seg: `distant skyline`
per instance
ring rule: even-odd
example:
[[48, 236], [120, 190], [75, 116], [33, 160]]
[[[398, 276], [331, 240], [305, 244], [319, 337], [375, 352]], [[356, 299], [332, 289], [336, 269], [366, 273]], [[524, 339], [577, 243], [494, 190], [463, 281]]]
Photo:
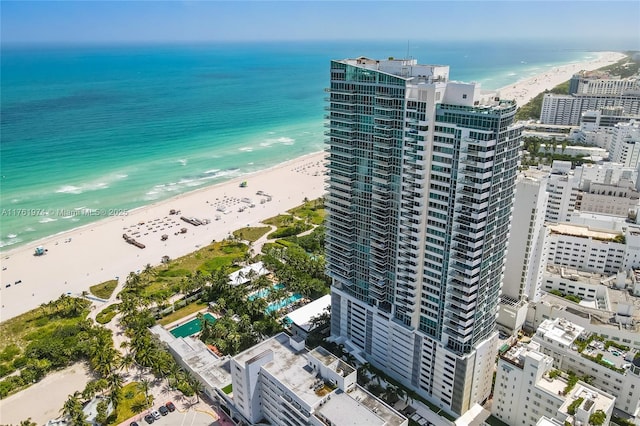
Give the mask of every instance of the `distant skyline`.
[[640, 1], [447, 1], [372, 2], [302, 1], [49, 1], [3, 1], [1, 5], [1, 36], [3, 44], [27, 43], [32, 44], [52, 43], [59, 44], [199, 42], [232, 41], [361, 40], [445, 40], [501, 39], [550, 41], [555, 38], [574, 41], [578, 45], [599, 44], [594, 48], [640, 49]]

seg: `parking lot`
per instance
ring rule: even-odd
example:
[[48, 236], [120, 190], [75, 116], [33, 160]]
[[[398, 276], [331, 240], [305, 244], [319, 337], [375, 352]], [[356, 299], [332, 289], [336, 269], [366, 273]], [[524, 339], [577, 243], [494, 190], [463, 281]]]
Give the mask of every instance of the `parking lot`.
[[[181, 412], [177, 410], [168, 414], [153, 422], [153, 426], [209, 426], [218, 425], [217, 418], [213, 413], [200, 411], [192, 409], [190, 410]], [[144, 420], [144, 416], [149, 412], [145, 411], [120, 426], [128, 426], [131, 422], [136, 421], [139, 426], [146, 426], [149, 424]]]

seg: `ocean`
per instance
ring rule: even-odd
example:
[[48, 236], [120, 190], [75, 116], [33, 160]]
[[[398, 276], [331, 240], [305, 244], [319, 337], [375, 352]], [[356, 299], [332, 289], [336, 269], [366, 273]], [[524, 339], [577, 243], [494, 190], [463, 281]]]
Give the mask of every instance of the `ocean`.
[[453, 80], [481, 82], [484, 88], [495, 89], [561, 64], [585, 60], [595, 55], [588, 51], [534, 43], [488, 42], [461, 43], [433, 42], [411, 43], [331, 42], [194, 44], [190, 45], [2, 47], [0, 133], [0, 247], [3, 251], [104, 218], [106, 214], [116, 214], [207, 185], [211, 185], [323, 149], [324, 110], [330, 60], [361, 56], [378, 58], [414, 56], [420, 63], [449, 64]]

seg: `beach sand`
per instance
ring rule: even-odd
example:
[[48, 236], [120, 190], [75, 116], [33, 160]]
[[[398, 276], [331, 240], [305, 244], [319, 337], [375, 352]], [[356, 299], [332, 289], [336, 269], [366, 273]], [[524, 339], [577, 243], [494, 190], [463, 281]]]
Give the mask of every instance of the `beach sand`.
[[0, 424], [7, 425], [17, 425], [28, 418], [40, 425], [45, 424], [48, 420], [57, 418], [61, 416], [60, 411], [69, 395], [77, 391], [82, 391], [92, 377], [89, 367], [83, 363], [77, 363], [62, 370], [49, 374], [40, 382], [18, 393], [0, 400]]
[[[116, 216], [3, 253], [0, 262], [3, 269], [0, 293], [0, 320], [4, 321], [56, 298], [65, 293], [80, 295], [92, 285], [116, 278], [124, 280], [130, 272], [142, 270], [146, 264], [157, 265], [165, 255], [174, 259], [194, 251], [201, 247], [228, 237], [232, 231], [247, 226], [255, 226], [262, 220], [276, 215], [303, 203], [304, 198], [315, 199], [324, 195], [324, 153], [321, 152], [296, 159], [273, 168], [217, 185], [205, 188], [128, 212], [127, 216]], [[194, 226], [182, 220], [181, 216], [210, 220], [208, 224]], [[141, 249], [125, 242], [123, 233], [147, 246]], [[34, 256], [35, 249], [39, 245], [48, 251], [43, 256]], [[239, 187], [242, 181], [247, 181], [247, 188]], [[259, 190], [268, 195], [256, 195]], [[160, 240], [164, 234], [168, 237], [165, 241]], [[181, 213], [169, 214], [172, 209]], [[186, 233], [179, 233], [185, 227]]]
[[588, 62], [578, 62], [556, 67], [541, 74], [528, 78], [519, 81], [515, 84], [504, 87], [499, 90], [500, 97], [504, 99], [511, 99], [516, 100], [518, 105], [524, 105], [540, 93], [550, 89], [570, 79], [572, 75], [582, 70], [591, 71], [614, 63], [625, 57], [624, 54], [616, 52], [596, 52], [594, 59]]
[[[118, 277], [122, 281], [130, 272], [141, 270], [146, 264], [157, 265], [165, 255], [173, 259], [189, 253], [216, 240], [222, 240], [235, 230], [247, 226], [256, 226], [261, 220], [274, 216], [302, 203], [304, 198], [314, 199], [324, 195], [324, 153], [317, 153], [296, 159], [273, 168], [217, 185], [199, 190], [129, 212], [127, 216], [117, 216], [2, 253], [0, 260], [2, 268], [0, 287], [0, 321], [6, 320], [59, 297], [63, 292], [78, 296], [92, 285]], [[603, 52], [596, 54], [593, 61], [556, 67], [540, 75], [523, 80], [500, 91], [500, 97], [518, 100], [519, 104], [525, 103], [539, 93], [569, 79], [577, 71], [594, 69], [613, 63], [625, 55], [613, 52]], [[181, 220], [181, 216], [211, 220], [208, 224], [196, 227]], [[147, 246], [141, 249], [125, 242], [123, 233]], [[48, 251], [42, 256], [34, 256], [34, 249], [41, 245]], [[256, 195], [256, 191], [263, 191], [271, 196], [271, 202], [264, 196]], [[255, 206], [251, 207], [242, 198], [249, 198]], [[179, 210], [181, 214], [169, 215], [171, 209]], [[239, 187], [240, 182], [247, 180], [247, 188]], [[163, 234], [168, 236], [167, 241], [160, 241]], [[186, 234], [179, 233], [182, 228], [186, 228]]]

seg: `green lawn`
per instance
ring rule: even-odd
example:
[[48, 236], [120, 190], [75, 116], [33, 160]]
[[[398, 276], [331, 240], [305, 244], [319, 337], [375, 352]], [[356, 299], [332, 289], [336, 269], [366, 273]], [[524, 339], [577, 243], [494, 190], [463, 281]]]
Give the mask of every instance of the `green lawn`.
[[242, 240], [253, 242], [257, 240], [265, 234], [272, 228], [268, 227], [246, 227], [240, 229], [233, 232], [233, 235]]
[[163, 326], [171, 323], [201, 310], [207, 306], [207, 304], [200, 301], [196, 301], [177, 310], [163, 318], [158, 320], [158, 324], [163, 325]]
[[206, 276], [221, 267], [232, 265], [234, 261], [243, 257], [248, 248], [245, 244], [229, 241], [223, 241], [221, 242], [215, 242], [192, 253], [171, 261], [167, 264], [160, 265], [154, 268], [153, 274], [148, 276], [143, 276], [143, 280], [148, 280], [148, 284], [144, 290], [143, 295], [148, 297], [159, 296], [168, 297], [179, 292], [180, 284], [181, 281], [191, 275], [195, 275], [196, 271], [199, 271]]
[[101, 324], [105, 324], [111, 321], [118, 311], [119, 304], [112, 304], [114, 305], [110, 305], [106, 308], [96, 315], [96, 321]]
[[279, 228], [287, 225], [293, 222], [294, 221], [294, 217], [292, 215], [288, 214], [280, 214], [282, 215], [275, 216], [262, 221], [262, 223], [264, 223], [270, 225], [276, 226]]
[[108, 425], [116, 425], [121, 423], [135, 415], [140, 413], [146, 409], [151, 407], [153, 403], [153, 395], [149, 395], [149, 403], [145, 403], [145, 395], [144, 391], [141, 391], [138, 385], [138, 382], [131, 382], [122, 388], [122, 395], [120, 399], [116, 414], [118, 416], [110, 416], [108, 420]]
[[309, 201], [302, 205], [294, 208], [287, 212], [297, 217], [315, 225], [321, 225], [324, 221], [325, 214], [325, 210], [321, 199]]
[[104, 299], [109, 299], [116, 287], [118, 282], [114, 279], [115, 280], [110, 280], [90, 287], [90, 292], [97, 297]]

